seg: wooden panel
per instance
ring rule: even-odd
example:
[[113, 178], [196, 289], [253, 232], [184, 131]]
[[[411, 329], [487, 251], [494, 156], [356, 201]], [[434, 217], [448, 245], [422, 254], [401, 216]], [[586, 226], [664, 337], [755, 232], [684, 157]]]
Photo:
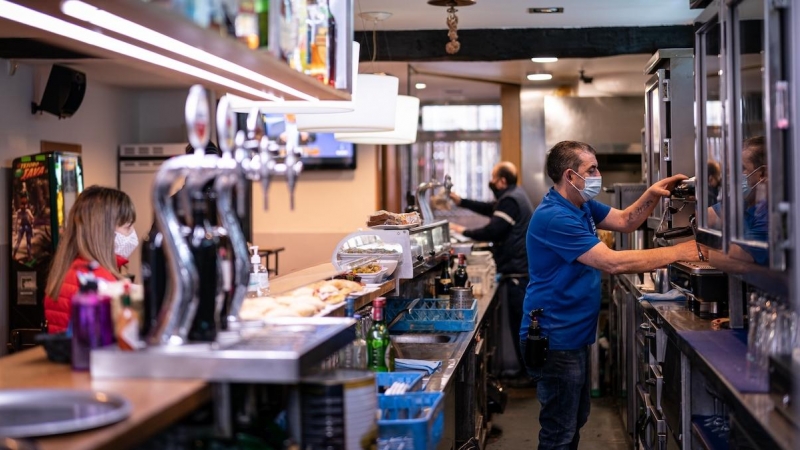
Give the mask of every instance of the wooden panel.
[[55, 142], [47, 141], [40, 141], [40, 153], [53, 152], [67, 152], [81, 154], [82, 152], [82, 147], [80, 144], [64, 143]]
[[40, 450], [62, 450], [121, 449], [136, 446], [166, 427], [190, 413], [210, 400], [210, 387], [202, 380], [151, 380], [139, 379], [117, 380], [92, 380], [88, 372], [73, 372], [69, 365], [57, 364], [47, 361], [43, 347], [38, 347], [0, 359], [0, 389], [61, 389], [102, 391], [121, 395], [131, 402], [133, 410], [129, 418], [115, 424], [94, 430], [44, 438], [36, 440]]

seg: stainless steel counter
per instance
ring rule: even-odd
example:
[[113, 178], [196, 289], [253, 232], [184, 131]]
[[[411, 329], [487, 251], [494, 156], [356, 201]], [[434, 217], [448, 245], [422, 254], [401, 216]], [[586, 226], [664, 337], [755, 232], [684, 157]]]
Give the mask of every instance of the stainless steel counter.
[[[702, 319], [686, 309], [683, 302], [652, 302], [642, 301], [641, 305], [655, 317], [659, 318], [670, 338], [674, 339], [680, 349], [689, 359], [693, 369], [697, 369], [714, 389], [721, 394], [725, 402], [730, 406], [737, 421], [757, 439], [761, 448], [775, 447], [788, 450], [797, 448], [797, 442], [800, 442], [800, 432], [796, 429], [776, 410], [773, 402], [768, 394], [743, 393], [737, 390], [718, 368], [711, 363], [707, 355], [695, 348], [681, 336], [681, 332], [690, 331], [712, 331], [711, 320]], [[637, 284], [635, 275], [620, 277], [637, 298], [643, 294]], [[745, 355], [741, 355], [744, 364]]]

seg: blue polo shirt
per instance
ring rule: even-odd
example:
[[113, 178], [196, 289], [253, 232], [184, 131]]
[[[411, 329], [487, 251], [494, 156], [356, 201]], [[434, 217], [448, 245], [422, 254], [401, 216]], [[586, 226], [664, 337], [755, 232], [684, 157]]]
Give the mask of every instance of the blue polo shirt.
[[600, 271], [579, 262], [577, 258], [601, 242], [597, 236], [596, 224], [602, 222], [612, 209], [608, 206], [593, 200], [586, 202], [579, 208], [551, 188], [533, 214], [528, 229], [526, 240], [530, 278], [524, 301], [524, 312], [520, 335], [522, 340], [526, 339], [528, 326], [530, 322], [529, 311], [543, 307], [544, 312], [539, 321], [545, 335], [549, 337], [551, 350], [572, 350], [581, 348], [594, 342], [601, 300]]

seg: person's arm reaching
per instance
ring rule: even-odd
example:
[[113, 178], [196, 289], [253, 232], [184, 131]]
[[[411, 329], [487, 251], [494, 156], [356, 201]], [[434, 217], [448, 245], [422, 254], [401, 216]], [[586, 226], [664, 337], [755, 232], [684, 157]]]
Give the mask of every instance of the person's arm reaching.
[[462, 234], [467, 237], [477, 241], [487, 241], [496, 242], [503, 241], [516, 223], [516, 219], [519, 215], [519, 208], [515, 201], [507, 197], [497, 205], [497, 209], [492, 213], [490, 223], [481, 228], [464, 230]]
[[455, 193], [451, 191], [450, 196], [456, 206], [462, 207], [484, 216], [491, 217], [493, 213], [495, 205], [495, 202], [484, 202], [462, 198]]
[[[665, 266], [675, 261], [698, 261], [698, 250], [696, 242], [692, 240], [671, 246], [645, 250], [632, 250], [618, 251], [612, 250], [603, 243], [599, 243], [577, 258], [579, 262], [611, 274], [638, 273]], [[707, 250], [703, 253], [707, 256]]]
[[631, 205], [624, 210], [612, 209], [603, 221], [598, 224], [599, 228], [612, 231], [627, 232], [632, 232], [638, 228], [650, 215], [662, 197], [669, 196], [672, 190], [677, 183], [687, 178], [685, 175], [676, 175], [657, 182], [650, 186], [644, 194]]

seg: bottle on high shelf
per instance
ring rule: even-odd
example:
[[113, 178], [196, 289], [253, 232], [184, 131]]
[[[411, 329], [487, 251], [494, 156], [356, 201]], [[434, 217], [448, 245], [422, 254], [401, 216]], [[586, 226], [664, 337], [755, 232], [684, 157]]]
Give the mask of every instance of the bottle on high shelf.
[[251, 49], [257, 49], [259, 45], [259, 28], [258, 18], [256, 14], [256, 6], [254, 0], [239, 0], [239, 9], [235, 19], [235, 31], [237, 39]]
[[327, 20], [327, 40], [326, 44], [327, 52], [327, 79], [325, 83], [335, 87], [336, 83], [337, 39], [337, 30], [335, 18], [332, 12], [329, 0], [323, 0], [326, 6]]
[[372, 312], [372, 325], [367, 335], [366, 341], [367, 345], [368, 369], [377, 372], [387, 372], [390, 370], [387, 358], [390, 354], [390, 342], [388, 329], [384, 317], [384, 309], [386, 302], [385, 297], [378, 297], [373, 301]]
[[465, 255], [460, 253], [458, 256], [458, 265], [453, 276], [453, 287], [466, 287], [468, 279], [468, 275], [466, 269], [466, 259]]
[[255, 12], [257, 17], [258, 35], [259, 40], [258, 45], [259, 48], [267, 48], [269, 44], [269, 12], [270, 4], [269, 0], [255, 0]]

